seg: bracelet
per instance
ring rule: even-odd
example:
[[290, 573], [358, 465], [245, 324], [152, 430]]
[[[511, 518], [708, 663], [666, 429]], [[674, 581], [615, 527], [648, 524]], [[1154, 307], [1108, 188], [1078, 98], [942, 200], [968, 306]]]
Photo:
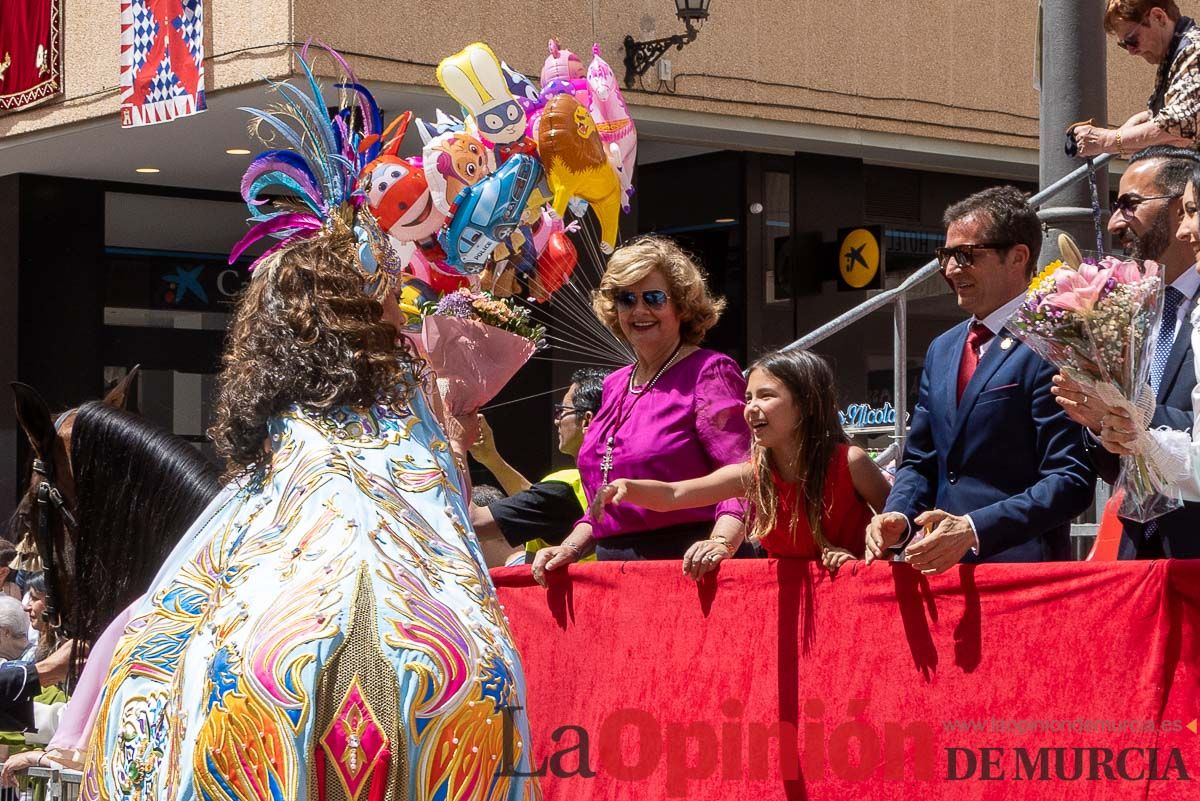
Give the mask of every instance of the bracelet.
[[1115, 140], [1118, 156], [1124, 160], [1126, 157], [1123, 146], [1122, 135], [1119, 129], [1115, 133]]
[[40, 767], [44, 767], [44, 760], [46, 755], [44, 751], [39, 755], [37, 765]]
[[570, 543], [564, 541], [560, 547], [563, 547], [569, 549], [574, 552], [575, 556], [579, 557], [582, 552], [580, 546]]
[[722, 537], [714, 536], [710, 536], [709, 541], [720, 545], [725, 549], [730, 557], [731, 557], [735, 554], [736, 550], [727, 540]]

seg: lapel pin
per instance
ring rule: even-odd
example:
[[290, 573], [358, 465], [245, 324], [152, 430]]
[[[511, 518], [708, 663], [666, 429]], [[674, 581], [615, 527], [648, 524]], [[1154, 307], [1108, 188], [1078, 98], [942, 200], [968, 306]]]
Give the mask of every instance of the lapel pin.
[[1011, 348], [1014, 342], [1013, 337], [1004, 337], [1000, 344], [1001, 349], [1006, 351]]

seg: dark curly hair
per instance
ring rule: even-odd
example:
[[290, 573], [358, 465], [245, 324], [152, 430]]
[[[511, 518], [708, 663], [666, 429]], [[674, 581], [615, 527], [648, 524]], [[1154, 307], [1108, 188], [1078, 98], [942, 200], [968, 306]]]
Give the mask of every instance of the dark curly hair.
[[305, 240], [282, 250], [260, 264], [238, 304], [227, 338], [214, 424], [209, 432], [219, 454], [227, 460], [227, 478], [263, 461], [268, 419], [294, 404], [321, 410], [345, 405], [364, 407], [405, 392], [414, 371], [414, 358], [394, 327], [383, 319], [383, 301], [387, 294], [386, 281], [368, 290], [349, 234], [328, 234]]

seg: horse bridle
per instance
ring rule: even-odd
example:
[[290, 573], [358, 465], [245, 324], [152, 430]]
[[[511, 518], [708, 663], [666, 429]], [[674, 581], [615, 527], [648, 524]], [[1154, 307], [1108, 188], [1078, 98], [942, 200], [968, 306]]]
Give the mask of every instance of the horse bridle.
[[71, 633], [66, 631], [57, 608], [57, 601], [62, 597], [52, 538], [50, 533], [51, 515], [57, 513], [71, 534], [78, 537], [78, 522], [62, 493], [54, 483], [53, 471], [49, 463], [39, 457], [34, 457], [32, 464], [33, 473], [42, 476], [36, 487], [34, 522], [34, 539], [43, 562], [49, 597], [45, 613], [53, 626], [63, 631], [64, 635], [69, 637]]

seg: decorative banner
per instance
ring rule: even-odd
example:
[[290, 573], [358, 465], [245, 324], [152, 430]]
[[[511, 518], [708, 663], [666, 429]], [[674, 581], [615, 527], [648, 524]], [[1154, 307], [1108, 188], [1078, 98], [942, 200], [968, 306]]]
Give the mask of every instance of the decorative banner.
[[123, 128], [163, 122], [204, 111], [206, 106], [203, 78], [203, 21], [202, 0], [121, 0], [121, 116]]
[[61, 49], [62, 29], [60, 0], [0, 0], [0, 111], [14, 110], [28, 107], [55, 97], [62, 89]]

